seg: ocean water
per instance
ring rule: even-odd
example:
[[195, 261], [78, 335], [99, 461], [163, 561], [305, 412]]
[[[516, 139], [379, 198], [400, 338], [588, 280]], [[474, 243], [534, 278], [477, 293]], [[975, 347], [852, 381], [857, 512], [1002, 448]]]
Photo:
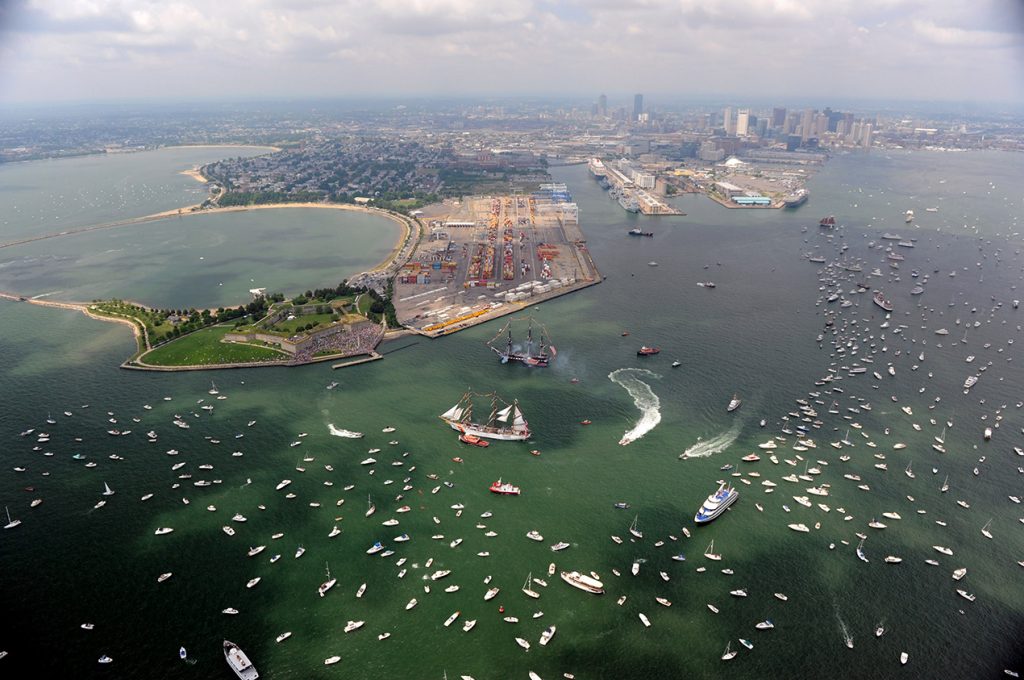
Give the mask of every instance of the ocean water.
[[[116, 369], [133, 344], [125, 330], [68, 312], [14, 303], [0, 303], [2, 458], [0, 497], [23, 525], [1, 533], [4, 676], [228, 678], [219, 646], [225, 637], [243, 646], [265, 677], [525, 678], [531, 669], [544, 678], [712, 677], [781, 678], [997, 677], [1005, 667], [1021, 670], [1023, 510], [1007, 498], [1024, 491], [1013, 446], [1024, 446], [1020, 314], [1009, 303], [1021, 294], [1019, 155], [923, 153], [836, 157], [811, 181], [812, 200], [796, 211], [729, 211], [696, 196], [678, 199], [687, 217], [651, 218], [626, 214], [599, 189], [582, 166], [554, 170], [577, 199], [587, 243], [606, 281], [523, 312], [545, 323], [559, 354], [548, 370], [499, 364], [485, 344], [498, 328], [496, 322], [432, 342], [410, 336], [384, 345], [386, 360], [333, 372], [325, 366], [154, 375]], [[867, 374], [815, 387], [835, 359], [826, 329], [819, 270], [804, 253], [838, 256], [844, 253], [886, 273], [868, 280], [897, 305], [888, 327], [867, 294], [843, 294], [857, 303], [837, 315], [837, 326], [874, 358]], [[470, 388], [518, 399], [535, 433], [532, 444], [496, 443], [470, 450], [436, 417]], [[800, 453], [830, 486], [829, 512], [795, 503], [809, 485], [780, 479], [804, 471], [789, 438], [775, 452], [781, 464], [738, 462], [778, 430], [808, 391], [819, 391], [817, 448]], [[150, 249], [156, 242], [132, 235], [162, 279], [149, 290], [193, 291], [204, 265]], [[721, 479], [733, 479], [742, 497], [710, 526], [694, 527], [692, 514]], [[549, 565], [601, 574], [608, 594], [593, 597], [546, 575]], [[887, 230], [918, 240], [896, 271], [869, 244]], [[519, 498], [495, 497], [486, 488], [498, 477], [523, 487]], [[535, 601], [518, 591], [530, 572], [548, 582]], [[829, 213], [846, 226], [829, 239], [818, 233], [817, 220]], [[241, 258], [260, 256], [261, 244], [230, 234]], [[745, 485], [718, 468], [727, 463], [762, 474]], [[910, 296], [911, 268], [929, 275], [924, 296]], [[883, 532], [866, 527], [885, 510], [901, 513]], [[339, 584], [322, 599], [315, 593], [328, 568]], [[364, 553], [378, 539], [396, 551], [389, 559]], [[32, 426], [53, 435], [45, 445], [18, 434]], [[855, 558], [856, 532], [866, 533], [867, 565]], [[948, 418], [945, 456], [929, 448]], [[331, 436], [328, 425], [366, 433], [362, 440]], [[629, 238], [625, 231], [640, 221], [654, 239]], [[536, 639], [552, 623], [559, 630], [547, 648]], [[822, 527], [802, 535], [785, 528], [792, 521]], [[627, 530], [635, 515], [645, 538], [632, 542]], [[729, 641], [741, 653], [729, 663], [718, 658]], [[656, 357], [636, 357], [640, 344], [660, 346]], [[960, 385], [973, 372], [981, 377], [968, 396]], [[872, 490], [864, 492], [842, 474], [857, 473]], [[117, 492], [95, 510], [105, 481]], [[436, 568], [453, 572], [440, 582], [423, 581]], [[712, 538], [721, 563], [701, 557]], [[366, 620], [361, 631], [342, 633], [347, 620]], [[744, 400], [738, 412], [724, 410], [734, 392]], [[64, 275], [85, 282], [81, 268], [72, 262]], [[874, 408], [851, 416], [855, 396]], [[857, 445], [838, 451], [827, 444], [846, 437]], [[949, 574], [962, 565], [970, 572], [958, 585]], [[851, 420], [825, 412], [833, 399]], [[957, 586], [977, 595], [973, 603], [956, 596]], [[170, 424], [176, 414], [191, 423], [187, 431]], [[105, 434], [111, 427], [134, 431], [123, 438]], [[547, 548], [559, 540], [572, 546], [559, 554]], [[482, 601], [490, 586], [502, 588], [495, 600]], [[910, 227], [901, 220], [907, 208], [918, 214]], [[644, 560], [638, 577], [629, 575], [634, 559]], [[226, 400], [207, 394], [212, 379]], [[359, 465], [375, 447], [375, 466]], [[979, 533], [991, 517], [992, 541]], [[999, 422], [990, 443], [980, 435]], [[769, 617], [775, 630], [753, 629]], [[183, 645], [194, 665], [177, 659]], [[368, 519], [367, 495], [378, 508]], [[765, 478], [780, 485], [764, 494]], [[525, 653], [513, 638], [532, 642]]]

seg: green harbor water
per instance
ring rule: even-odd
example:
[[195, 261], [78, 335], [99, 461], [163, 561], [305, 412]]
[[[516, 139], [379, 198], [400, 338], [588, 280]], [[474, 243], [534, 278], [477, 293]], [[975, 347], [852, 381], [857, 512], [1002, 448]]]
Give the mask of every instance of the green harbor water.
[[[698, 196], [678, 199], [686, 217], [652, 218], [625, 214], [580, 166], [552, 170], [577, 199], [587, 244], [606, 281], [527, 311], [548, 328], [559, 353], [547, 370], [500, 364], [485, 345], [503, 321], [432, 341], [409, 336], [383, 345], [385, 360], [332, 373], [326, 365], [165, 375], [118, 370], [134, 345], [126, 329], [66, 311], [0, 302], [0, 459], [0, 499], [23, 524], [0, 534], [3, 677], [229, 678], [220, 641], [238, 642], [266, 678], [477, 678], [636, 678], [785, 678], [996, 677], [1022, 667], [1024, 508], [1008, 499], [1024, 492], [1015, 446], [1024, 446], [1022, 320], [1010, 301], [1023, 296], [1020, 228], [1024, 163], [1018, 154], [890, 154], [837, 156], [811, 181], [812, 200], [794, 212], [726, 210]], [[338, 280], [394, 243], [395, 232], [381, 221], [346, 255], [347, 236], [330, 237], [332, 226], [300, 211], [281, 212], [250, 238], [251, 222], [157, 227], [48, 241], [30, 256], [60, 260], [8, 279], [30, 250], [0, 250], [0, 287], [68, 299], [116, 293], [158, 305], [238, 303], [252, 285], [306, 288]], [[535, 434], [532, 443], [469, 449], [437, 417], [469, 388], [518, 399]], [[741, 495], [730, 511], [708, 526], [695, 527], [692, 516], [720, 480], [733, 480]], [[794, 502], [812, 483], [791, 484], [781, 476], [804, 473], [806, 461], [830, 487], [829, 512]], [[593, 597], [546, 573], [552, 561], [561, 569], [598, 572], [608, 593]], [[807, 254], [864, 263], [833, 285]], [[848, 293], [862, 279], [895, 303], [889, 324], [868, 293]], [[781, 428], [804, 424], [818, 447], [797, 453]], [[820, 428], [787, 416], [800, 397], [817, 409]], [[520, 497], [495, 497], [486, 487], [498, 477], [523, 487]], [[852, 347], [873, 360], [864, 375], [848, 376]], [[530, 573], [547, 581], [536, 601], [519, 592]], [[897, 271], [870, 242], [886, 244], [906, 257]], [[912, 250], [879, 240], [885, 231], [916, 239]], [[845, 226], [827, 238], [816, 225], [828, 213]], [[821, 288], [841, 290], [852, 306], [824, 302]], [[914, 269], [929, 276], [923, 296], [911, 296]], [[362, 440], [330, 436], [328, 425], [366, 433]], [[378, 539], [396, 552], [387, 559], [365, 553]], [[316, 595], [328, 567], [337, 584], [323, 599]], [[656, 233], [650, 240], [625, 235], [637, 223]], [[930, 447], [949, 419], [943, 455]], [[627, 528], [635, 515], [645, 538], [632, 542]], [[865, 533], [866, 564], [856, 558], [857, 532]], [[787, 438], [772, 452], [755, 447], [776, 435]], [[558, 632], [545, 648], [536, 641], [549, 624]], [[662, 348], [656, 357], [636, 357], [642, 343]], [[296, 237], [279, 260], [273, 254], [287, 233]], [[719, 659], [727, 642], [741, 653], [728, 663]], [[832, 365], [843, 379], [816, 386]], [[724, 408], [735, 392], [744, 402], [734, 414]], [[438, 568], [452, 570], [441, 582], [424, 579]], [[712, 538], [721, 563], [702, 556]], [[972, 373], [980, 378], [967, 396], [961, 384]], [[344, 634], [348, 620], [365, 620], [363, 629]], [[627, 446], [617, 444], [627, 431], [643, 435]], [[795, 521], [812, 527], [806, 535], [786, 528]], [[866, 527], [872, 517], [887, 522], [885, 531]], [[949, 576], [959, 566], [969, 570], [960, 583]], [[212, 379], [226, 400], [207, 394]], [[760, 463], [738, 461], [757, 449]], [[979, 533], [990, 517], [992, 540]], [[374, 447], [375, 466], [360, 465]]]

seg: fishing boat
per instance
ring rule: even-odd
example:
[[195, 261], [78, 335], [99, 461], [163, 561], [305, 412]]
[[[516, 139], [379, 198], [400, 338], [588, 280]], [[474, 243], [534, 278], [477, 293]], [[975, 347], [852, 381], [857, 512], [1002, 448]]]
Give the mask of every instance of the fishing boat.
[[738, 395], [734, 394], [727, 407], [727, 412], [732, 412], [739, 408], [742, 402], [739, 398]]
[[697, 512], [694, 518], [695, 523], [700, 524], [708, 523], [712, 521], [722, 514], [726, 509], [738, 499], [738, 491], [722, 482], [717, 491], [709, 495]]
[[[487, 344], [499, 357], [503, 364], [510, 362], [519, 362], [532, 367], [547, 367], [550, 359], [556, 355], [557, 351], [554, 346], [549, 344], [546, 329], [543, 325], [539, 324], [541, 330], [538, 347], [534, 351], [534, 343], [532, 329], [533, 319], [529, 318], [526, 345], [522, 351], [515, 351], [511, 327], [512, 321], [508, 322]], [[507, 339], [503, 348], [494, 344], [500, 337], [507, 333]]]
[[[457, 403], [439, 417], [454, 429], [462, 433], [484, 438], [511, 441], [522, 441], [528, 439], [531, 435], [527, 421], [525, 420], [516, 400], [509, 404], [500, 399], [495, 393], [484, 395], [476, 395], [467, 391]], [[482, 396], [491, 398], [491, 411], [485, 423], [473, 422], [472, 401], [473, 396]]]
[[242, 650], [234, 643], [224, 639], [223, 644], [223, 650], [225, 659], [231, 669], [240, 680], [255, 680], [259, 678], [259, 674], [250, 660]]
[[520, 495], [521, 491], [520, 488], [509, 483], [503, 483], [500, 478], [489, 486], [489, 490], [493, 493], [504, 495]]

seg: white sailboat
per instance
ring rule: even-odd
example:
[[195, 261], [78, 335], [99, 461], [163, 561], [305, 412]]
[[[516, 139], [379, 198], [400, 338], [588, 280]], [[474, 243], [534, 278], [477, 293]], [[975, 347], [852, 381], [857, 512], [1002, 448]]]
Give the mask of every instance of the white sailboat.
[[529, 573], [527, 578], [521, 591], [529, 597], [536, 599], [540, 597], [539, 593], [538, 593], [531, 588], [532, 577], [532, 573], [533, 572]]
[[5, 510], [7, 515], [7, 523], [4, 527], [5, 530], [14, 528], [21, 524], [21, 520], [17, 519], [12, 520], [7, 506], [5, 506]]
[[637, 528], [638, 516], [637, 514], [634, 519], [629, 528], [630, 534], [639, 539], [643, 539], [643, 533]]
[[712, 540], [706, 550], [704, 554], [705, 558], [715, 561], [719, 561], [722, 559], [721, 555], [714, 552], [714, 541]]
[[365, 514], [366, 517], [373, 515], [376, 509], [371, 496], [368, 495], [368, 508]]
[[989, 529], [993, 520], [990, 518], [986, 524], [985, 524], [981, 530], [982, 535], [991, 540], [993, 537]]
[[115, 494], [115, 493], [109, 486], [105, 481], [104, 484], [104, 492], [101, 494], [104, 496], [111, 496]]

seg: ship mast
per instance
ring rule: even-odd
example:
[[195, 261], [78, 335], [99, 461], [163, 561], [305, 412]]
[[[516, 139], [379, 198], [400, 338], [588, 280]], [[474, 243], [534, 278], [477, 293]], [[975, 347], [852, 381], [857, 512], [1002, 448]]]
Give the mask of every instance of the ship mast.
[[527, 342], [526, 357], [528, 358], [532, 356], [532, 317], [529, 321], [528, 328]]
[[488, 426], [493, 428], [497, 410], [497, 394], [492, 392], [492, 409], [488, 421]]

